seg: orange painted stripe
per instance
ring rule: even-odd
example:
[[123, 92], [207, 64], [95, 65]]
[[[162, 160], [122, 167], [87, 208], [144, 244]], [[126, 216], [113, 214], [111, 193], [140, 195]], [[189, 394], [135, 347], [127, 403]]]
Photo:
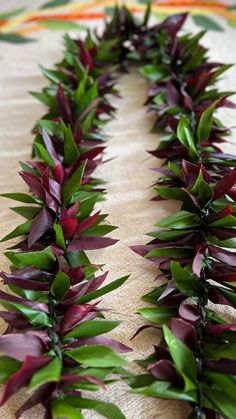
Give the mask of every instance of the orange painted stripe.
[[167, 5], [165, 6], [173, 6], [177, 7], [178, 6], [183, 7], [181, 6], [199, 7], [197, 8], [204, 7], [210, 7], [208, 8], [216, 7], [224, 9], [228, 9], [229, 6], [227, 4], [215, 2], [204, 1], [188, 0], [173, 0], [171, 1], [165, 1], [155, 2], [154, 1], [153, 6]]
[[89, 19], [102, 19], [106, 17], [106, 13], [101, 12], [99, 13], [76, 13], [64, 14], [60, 14], [42, 15], [29, 18], [26, 22], [34, 22], [48, 20], [70, 20]]

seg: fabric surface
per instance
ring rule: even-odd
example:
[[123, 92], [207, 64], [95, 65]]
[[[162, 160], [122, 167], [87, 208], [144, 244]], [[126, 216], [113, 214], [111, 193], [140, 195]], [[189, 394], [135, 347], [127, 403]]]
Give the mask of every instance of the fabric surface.
[[[104, 213], [108, 213], [110, 222], [119, 227], [111, 236], [120, 239], [119, 243], [112, 247], [91, 253], [91, 258], [98, 263], [105, 263], [110, 272], [108, 281], [130, 273], [130, 279], [119, 289], [105, 296], [101, 305], [112, 310], [106, 315], [110, 319], [120, 319], [123, 323], [110, 334], [133, 348], [134, 352], [128, 357], [134, 360], [148, 355], [152, 350], [151, 345], [159, 342], [160, 335], [151, 329], [146, 330], [130, 343], [130, 338], [144, 321], [135, 313], [138, 307], [145, 305], [141, 301], [141, 296], [152, 288], [154, 276], [158, 273], [156, 267], [130, 250], [129, 246], [133, 244], [142, 244], [147, 242], [146, 232], [151, 231], [158, 220], [175, 212], [178, 208], [177, 204], [170, 201], [159, 203], [149, 201], [154, 196], [150, 185], [156, 180], [156, 174], [150, 169], [162, 163], [147, 154], [146, 150], [154, 148], [158, 142], [158, 136], [149, 132], [153, 122], [153, 116], [147, 113], [143, 105], [148, 84], [138, 75], [137, 69], [131, 69], [130, 75], [121, 75], [118, 86], [123, 99], [113, 99], [113, 103], [117, 108], [116, 118], [106, 126], [105, 132], [108, 136], [106, 158], [115, 157], [97, 170], [96, 175], [107, 181], [107, 200], [99, 206]], [[1, 44], [0, 95], [0, 192], [25, 192], [26, 188], [17, 173], [19, 160], [26, 161], [30, 156], [32, 141], [31, 128], [45, 110], [42, 105], [29, 95], [28, 91], [32, 90], [37, 91], [46, 84], [38, 67], [39, 63], [46, 67], [50, 67], [61, 58], [62, 42], [62, 34], [46, 31], [39, 34], [37, 43], [18, 45]], [[125, 385], [121, 383], [112, 386], [94, 395], [105, 401], [111, 401], [119, 406], [128, 419], [183, 419], [187, 417], [188, 407], [181, 402], [162, 400], [129, 394]], [[219, 33], [210, 32], [205, 36], [203, 44], [211, 49], [209, 53], [213, 60], [227, 63], [236, 61], [236, 51], [233, 47], [232, 40], [236, 31], [227, 27], [225, 32]], [[21, 221], [21, 217], [8, 209], [14, 203], [1, 198], [0, 213], [0, 229], [1, 237], [17, 226]], [[22, 392], [10, 400], [1, 410], [0, 416], [5, 419], [12, 419], [18, 406], [26, 397]], [[222, 89], [228, 90], [235, 89], [236, 67], [229, 71], [220, 84]], [[221, 110], [219, 113], [225, 124], [231, 126], [235, 124], [236, 110]], [[214, 308], [228, 319], [236, 318], [235, 311], [228, 307], [224, 310], [219, 306]], [[25, 414], [24, 418], [42, 419], [42, 410], [37, 408]], [[8, 262], [1, 253], [0, 258], [0, 270], [8, 270]], [[86, 412], [85, 417], [95, 419], [101, 416], [93, 412]], [[230, 152], [236, 152], [235, 144], [230, 144], [225, 149]], [[142, 370], [133, 363], [131, 368], [135, 373]], [[18, 2], [12, 0], [8, 4], [15, 8]], [[6, 325], [2, 321], [0, 332], [4, 331]], [[231, 138], [232, 143], [236, 141], [235, 131]], [[1, 252], [6, 248], [6, 244], [1, 244]], [[191, 24], [191, 31], [197, 31]]]

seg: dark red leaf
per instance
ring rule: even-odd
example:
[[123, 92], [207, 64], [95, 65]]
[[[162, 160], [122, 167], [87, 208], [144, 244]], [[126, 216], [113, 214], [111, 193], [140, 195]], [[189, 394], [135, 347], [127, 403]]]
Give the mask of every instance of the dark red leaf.
[[52, 358], [43, 356], [39, 357], [35, 357], [27, 356], [21, 368], [9, 378], [5, 386], [0, 404], [1, 406], [20, 389], [25, 386], [29, 383], [34, 373], [46, 365]]
[[75, 232], [76, 231], [78, 226], [78, 222], [76, 218], [72, 218], [68, 217], [68, 218], [62, 221], [61, 222], [61, 226], [63, 230], [64, 238], [67, 239], [73, 236]]
[[174, 382], [178, 380], [178, 376], [175, 368], [173, 364], [170, 360], [163, 359], [158, 361], [154, 364], [150, 365], [148, 368], [154, 377], [162, 381], [167, 381]]
[[218, 199], [223, 196], [235, 185], [236, 181], [236, 168], [235, 168], [232, 170], [224, 176], [221, 179], [215, 186], [214, 189], [214, 198], [215, 200]]
[[179, 318], [172, 318], [170, 322], [170, 328], [175, 336], [186, 344], [190, 349], [195, 350], [196, 350], [197, 346], [197, 334], [194, 326], [186, 321]]
[[69, 101], [64, 92], [62, 87], [61, 83], [58, 84], [57, 97], [57, 101], [58, 107], [60, 114], [65, 122], [69, 124], [72, 122], [72, 118], [71, 109]]

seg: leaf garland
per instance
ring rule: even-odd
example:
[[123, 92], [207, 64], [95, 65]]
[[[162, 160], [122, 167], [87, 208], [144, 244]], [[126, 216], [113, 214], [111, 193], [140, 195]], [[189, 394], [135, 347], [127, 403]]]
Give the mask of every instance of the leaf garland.
[[[232, 92], [218, 92], [214, 83], [229, 66], [210, 62], [206, 57], [207, 51], [199, 42], [204, 33], [177, 35], [188, 15], [181, 14], [170, 17], [161, 23], [148, 28], [150, 9], [149, 4], [143, 22], [137, 22], [126, 7], [114, 8], [113, 18], [106, 24], [102, 36], [89, 32], [85, 40], [74, 40], [66, 35], [64, 57], [54, 70], [42, 69], [43, 74], [50, 82], [50, 86], [32, 94], [49, 108], [47, 114], [35, 124], [34, 160], [22, 164], [21, 176], [30, 189], [31, 194], [13, 193], [3, 195], [30, 206], [12, 208], [26, 218], [26, 222], [7, 235], [2, 241], [24, 235], [20, 242], [5, 253], [12, 264], [11, 273], [2, 272], [1, 277], [12, 293], [0, 292], [0, 299], [5, 310], [0, 315], [9, 325], [4, 335], [0, 337], [1, 382], [5, 384], [1, 405], [25, 385], [31, 394], [16, 414], [18, 418], [27, 410], [41, 403], [46, 408], [46, 417], [58, 418], [62, 416], [70, 419], [82, 417], [81, 409], [94, 409], [108, 418], [123, 419], [123, 415], [116, 406], [83, 397], [83, 390], [95, 391], [109, 381], [109, 374], [122, 374], [134, 393], [188, 401], [192, 407], [191, 418], [217, 418], [221, 416], [233, 419], [235, 410], [235, 324], [228, 323], [207, 307], [208, 301], [235, 307], [235, 275], [236, 217], [235, 193], [236, 171], [236, 157], [222, 152], [219, 146], [230, 132], [215, 116], [215, 110], [221, 106], [234, 106], [228, 99]], [[105, 191], [101, 180], [93, 177], [93, 172], [101, 162], [104, 149], [102, 127], [115, 111], [107, 96], [115, 94], [116, 71], [127, 70], [131, 62], [141, 64], [140, 72], [152, 83], [148, 92], [147, 104], [158, 115], [152, 132], [164, 132], [159, 145], [151, 154], [166, 161], [168, 168], [159, 169], [161, 176], [156, 183], [157, 199], [176, 199], [183, 203], [181, 209], [177, 214], [160, 221], [156, 226], [162, 229], [149, 233], [153, 240], [144, 246], [136, 246], [134, 250], [158, 265], [164, 284], [156, 288], [142, 298], [155, 306], [139, 309], [139, 313], [158, 328], [162, 327], [163, 339], [152, 355], [140, 362], [147, 371], [139, 377], [123, 372], [122, 368], [128, 362], [116, 352], [130, 351], [122, 344], [102, 335], [117, 326], [117, 322], [106, 321], [97, 305], [99, 297], [122, 285], [128, 277], [120, 278], [102, 287], [108, 273], [95, 273], [102, 268], [90, 262], [84, 250], [98, 249], [114, 244], [115, 240], [103, 236], [116, 227], [104, 225], [105, 215], [92, 212], [96, 203], [104, 198]]]
[[158, 115], [152, 132], [164, 132], [157, 149], [150, 152], [155, 157], [165, 159], [168, 168], [157, 169], [160, 174], [155, 186], [158, 201], [165, 199], [175, 199], [182, 203], [180, 212], [156, 223], [160, 229], [149, 234], [153, 238], [146, 246], [132, 246], [133, 250], [156, 263], [161, 273], [156, 279], [164, 280], [164, 284], [155, 288], [142, 298], [155, 306], [139, 309], [139, 313], [156, 327], [162, 327], [163, 338], [159, 346], [155, 346], [154, 353], [141, 363], [148, 368], [148, 374], [127, 378], [133, 393], [189, 401], [192, 407], [191, 418], [216, 418], [220, 416], [233, 419], [236, 405], [235, 394], [235, 361], [234, 348], [236, 325], [226, 322], [207, 307], [208, 302], [235, 307], [235, 277], [236, 221], [235, 210], [236, 156], [223, 153], [219, 147], [219, 143], [224, 143], [230, 132], [215, 116], [215, 111], [221, 106], [236, 107], [229, 100], [230, 92], [219, 92], [215, 87], [216, 80], [229, 66], [211, 62], [206, 58], [207, 50], [198, 43], [203, 34], [178, 36], [177, 34], [187, 16], [183, 14], [168, 18], [163, 23], [152, 28], [142, 38], [142, 49], [136, 48], [135, 60], [146, 62], [139, 72], [152, 83], [149, 89], [147, 103], [152, 111]]

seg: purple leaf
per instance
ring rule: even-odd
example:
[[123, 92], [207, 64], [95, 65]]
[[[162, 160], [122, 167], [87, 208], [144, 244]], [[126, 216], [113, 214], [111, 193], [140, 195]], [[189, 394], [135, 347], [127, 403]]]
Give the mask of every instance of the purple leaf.
[[16, 275], [12, 274], [0, 273], [0, 275], [3, 279], [4, 280], [4, 284], [12, 284], [24, 289], [29, 290], [44, 291], [48, 291], [50, 287], [48, 283], [46, 282], [35, 281], [31, 279], [26, 279]]
[[200, 313], [197, 307], [198, 306], [196, 306], [192, 304], [184, 304], [179, 307], [179, 314], [182, 319], [188, 322], [190, 322], [194, 324], [198, 322], [200, 319]]
[[75, 348], [86, 345], [104, 345], [109, 347], [120, 353], [132, 352], [132, 349], [125, 345], [111, 338], [102, 336], [97, 336], [95, 337], [80, 339], [77, 340], [77, 341], [67, 345], [67, 349], [70, 348]]
[[20, 175], [29, 187], [33, 194], [37, 196], [41, 199], [44, 200], [45, 196], [43, 188], [38, 178], [34, 175], [23, 171], [24, 172], [19, 172]]
[[10, 357], [20, 361], [24, 361], [27, 356], [32, 356], [36, 357], [42, 355], [45, 351], [45, 347], [41, 339], [36, 335], [30, 332], [27, 332], [23, 334], [9, 334], [0, 336], [0, 352]]
[[159, 25], [158, 24], [158, 28], [164, 29], [170, 36], [172, 38], [174, 38], [179, 30], [180, 30], [187, 18], [188, 14], [186, 13], [182, 13], [180, 14], [176, 14], [171, 16], [164, 20], [164, 22]]
[[[31, 397], [29, 397], [26, 401], [15, 413], [15, 415], [16, 419], [19, 419], [26, 411], [31, 409], [39, 404], [45, 405], [46, 404], [46, 400], [48, 400], [55, 387], [55, 383], [47, 383], [39, 388], [36, 392], [33, 393]], [[46, 419], [45, 415], [43, 419]]]
[[28, 328], [29, 328], [30, 324], [21, 314], [14, 312], [4, 311], [0, 311], [0, 317], [12, 327], [12, 328], [20, 330], [24, 330]]
[[80, 60], [85, 69], [90, 70], [93, 68], [93, 60], [91, 55], [87, 48], [85, 46], [84, 42], [80, 41], [79, 40], [80, 54]]
[[236, 267], [236, 262], [235, 253], [210, 245], [212, 246], [208, 246], [208, 249], [211, 255], [215, 258], [227, 264], [232, 267]]
[[205, 327], [205, 333], [213, 335], [219, 335], [225, 332], [229, 331], [236, 332], [236, 325], [235, 323], [219, 324], [213, 324], [207, 323]]
[[197, 251], [197, 252], [194, 258], [192, 266], [193, 272], [196, 276], [200, 277], [201, 272], [202, 268], [202, 263], [205, 257], [204, 255], [207, 247], [205, 246], [207, 245], [202, 245]]
[[222, 358], [221, 360], [217, 361], [207, 361], [205, 362], [205, 366], [208, 368], [210, 368], [223, 373], [225, 374], [234, 375], [236, 374], [236, 361], [231, 360]]
[[28, 247], [30, 248], [34, 243], [38, 241], [38, 239], [44, 235], [52, 225], [52, 218], [48, 210], [44, 207], [34, 219], [32, 223], [31, 229], [28, 238]]
[[53, 160], [56, 164], [60, 163], [60, 161], [56, 152], [53, 144], [51, 139], [45, 130], [46, 129], [42, 129], [42, 136], [47, 150], [49, 154], [52, 158]]
[[99, 237], [78, 237], [80, 238], [75, 238], [70, 244], [68, 247], [69, 252], [70, 251], [83, 250], [91, 250], [105, 248], [110, 246], [113, 245], [119, 241], [114, 239], [109, 238]]

